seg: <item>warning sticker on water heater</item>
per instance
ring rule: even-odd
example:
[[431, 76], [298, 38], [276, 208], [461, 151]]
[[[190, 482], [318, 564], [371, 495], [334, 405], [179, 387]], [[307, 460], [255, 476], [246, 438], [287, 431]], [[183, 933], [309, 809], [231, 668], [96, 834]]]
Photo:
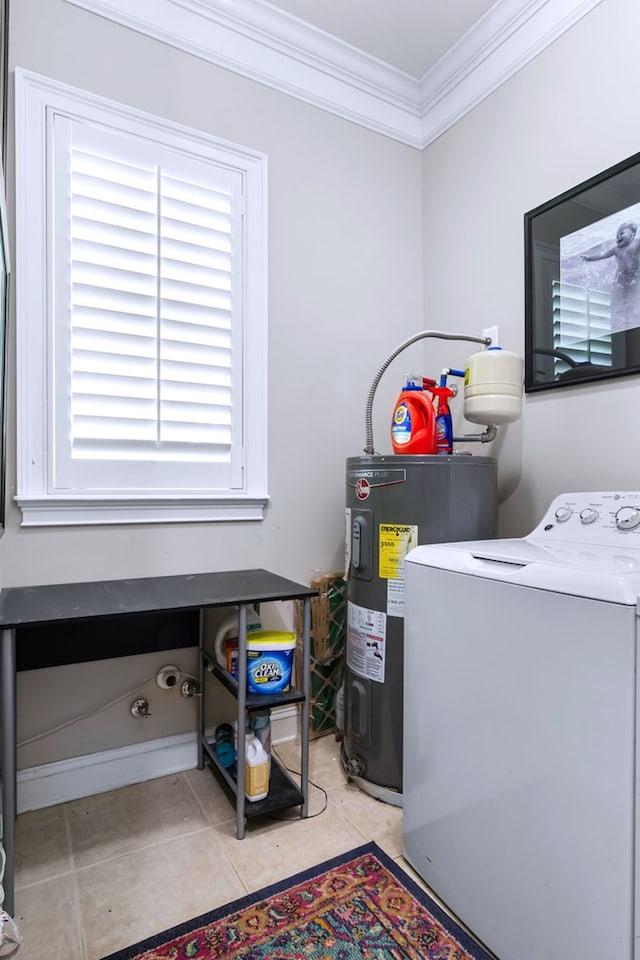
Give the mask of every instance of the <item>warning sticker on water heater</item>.
[[404, 579], [400, 580], [387, 579], [387, 615], [404, 618], [404, 611], [405, 589]]
[[386, 613], [370, 609], [348, 602], [347, 664], [354, 674], [383, 684], [385, 675], [386, 641]]
[[418, 525], [386, 524], [379, 524], [379, 570], [378, 575], [381, 579], [404, 580], [404, 559], [409, 551], [418, 545]]

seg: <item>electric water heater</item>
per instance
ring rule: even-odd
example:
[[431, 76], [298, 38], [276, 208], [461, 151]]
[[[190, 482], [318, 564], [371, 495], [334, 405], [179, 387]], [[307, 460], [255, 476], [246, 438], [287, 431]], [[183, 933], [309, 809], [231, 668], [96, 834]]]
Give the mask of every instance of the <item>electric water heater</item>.
[[[346, 467], [347, 519], [348, 622], [344, 698], [344, 736], [341, 758], [348, 776], [367, 792], [398, 806], [402, 801], [404, 616], [404, 557], [415, 545], [427, 543], [495, 538], [497, 531], [497, 464], [494, 458], [467, 455], [397, 456], [373, 455], [348, 458]], [[451, 610], [451, 630], [455, 629], [456, 612]]]

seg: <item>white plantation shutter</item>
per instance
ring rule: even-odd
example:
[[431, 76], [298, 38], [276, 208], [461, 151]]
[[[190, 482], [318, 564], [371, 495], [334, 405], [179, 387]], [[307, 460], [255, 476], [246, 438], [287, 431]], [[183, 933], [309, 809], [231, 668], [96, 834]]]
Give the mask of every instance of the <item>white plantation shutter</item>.
[[109, 487], [124, 490], [238, 488], [242, 482], [242, 394], [234, 380], [242, 358], [241, 325], [234, 320], [242, 312], [242, 180], [238, 172], [63, 117], [56, 117], [56, 162], [59, 167], [55, 178], [58, 209], [65, 203], [69, 214], [60, 220], [56, 245], [56, 370], [54, 487], [100, 489], [109, 462]]
[[267, 159], [264, 154], [16, 67], [16, 205], [17, 499], [24, 525], [260, 520], [267, 500]]

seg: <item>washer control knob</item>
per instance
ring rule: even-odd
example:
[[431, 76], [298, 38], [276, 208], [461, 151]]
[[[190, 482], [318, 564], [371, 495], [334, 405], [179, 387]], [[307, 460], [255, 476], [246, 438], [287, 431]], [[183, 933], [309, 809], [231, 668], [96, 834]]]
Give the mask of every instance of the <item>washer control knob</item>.
[[640, 509], [630, 506], [623, 506], [616, 512], [615, 519], [616, 527], [621, 530], [627, 530], [634, 529], [640, 525]]
[[566, 522], [570, 518], [572, 514], [572, 510], [567, 506], [561, 506], [556, 509], [555, 514], [556, 520], [560, 523]]
[[594, 522], [598, 519], [598, 512], [594, 509], [589, 507], [584, 509], [580, 513], [580, 519], [583, 524], [590, 524]]

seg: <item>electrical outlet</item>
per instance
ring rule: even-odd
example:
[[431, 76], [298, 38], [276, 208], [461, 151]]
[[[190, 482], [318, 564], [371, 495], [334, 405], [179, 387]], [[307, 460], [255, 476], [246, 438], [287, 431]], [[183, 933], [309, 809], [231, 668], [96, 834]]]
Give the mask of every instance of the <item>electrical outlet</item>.
[[482, 336], [490, 338], [491, 342], [490, 346], [498, 346], [498, 326], [494, 324], [494, 326], [482, 329]]

